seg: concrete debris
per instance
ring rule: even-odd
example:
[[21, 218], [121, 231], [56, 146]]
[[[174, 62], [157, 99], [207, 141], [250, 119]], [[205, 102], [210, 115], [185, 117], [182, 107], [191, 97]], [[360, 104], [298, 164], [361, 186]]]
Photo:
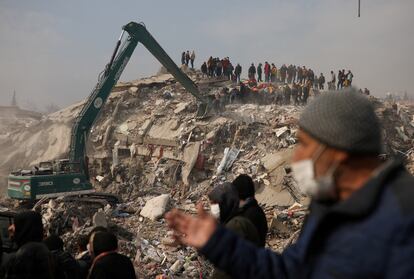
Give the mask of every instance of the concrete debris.
[[164, 194], [157, 197], [148, 200], [144, 207], [142, 209], [140, 213], [141, 216], [148, 218], [154, 221], [158, 219], [163, 216], [166, 211], [167, 207], [170, 197], [168, 194]]
[[283, 127], [275, 130], [276, 137], [279, 138], [284, 134], [284, 133], [289, 131], [289, 128], [286, 126]]
[[92, 220], [94, 227], [105, 227], [105, 229], [108, 225], [105, 214], [103, 212], [99, 211], [93, 215]]
[[[212, 269], [211, 265], [199, 256], [195, 250], [178, 246], [172, 234], [164, 224], [163, 216], [169, 207], [176, 207], [192, 214], [196, 214], [196, 203], [208, 201], [206, 195], [216, 184], [233, 180], [238, 174], [249, 174], [257, 186], [256, 198], [264, 208], [271, 229], [267, 238], [267, 247], [279, 251], [296, 240], [307, 211], [309, 199], [302, 194], [291, 174], [290, 159], [296, 142], [297, 124], [302, 106], [270, 104], [259, 99], [252, 98], [243, 103], [225, 104], [225, 108], [206, 119], [196, 119], [197, 104], [193, 97], [167, 73], [129, 82], [119, 82], [111, 94], [90, 134], [88, 145], [89, 166], [91, 181], [98, 192], [112, 193], [120, 198], [120, 204], [103, 204], [93, 199], [85, 200], [67, 197], [44, 201], [39, 206], [47, 232], [61, 235], [67, 246], [67, 251], [76, 251], [75, 244], [80, 237], [88, 234], [94, 226], [103, 225], [119, 237], [119, 250], [134, 261], [139, 278], [154, 278], [159, 275], [168, 278], [208, 278]], [[67, 157], [68, 152], [71, 126], [84, 102], [80, 102], [53, 114], [40, 116], [28, 114], [8, 118], [10, 110], [0, 107], [0, 176], [5, 186], [8, 172], [18, 167], [29, 167], [38, 162]], [[383, 122], [383, 136], [386, 142], [383, 156], [403, 156], [407, 164], [407, 169], [414, 174], [414, 105], [409, 103], [390, 103], [372, 98], [378, 116]], [[206, 96], [213, 98], [226, 87], [234, 87], [231, 81], [222, 80], [202, 79], [200, 72], [187, 68], [186, 70]], [[14, 207], [11, 201], [4, 201], [0, 206]]]
[[175, 114], [178, 114], [182, 112], [187, 109], [187, 107], [191, 104], [187, 102], [188, 103], [180, 103], [177, 105], [175, 110], [174, 111]]
[[178, 274], [176, 273], [180, 272], [183, 267], [183, 263], [179, 260], [178, 260], [170, 267], [170, 271], [174, 274]]
[[185, 185], [189, 185], [189, 176], [198, 158], [201, 144], [200, 142], [196, 142], [194, 143], [189, 143], [185, 148], [183, 154], [183, 160], [185, 164], [182, 169], [182, 178], [183, 182]]
[[217, 169], [217, 174], [221, 174], [223, 170], [224, 171], [228, 171], [231, 167], [239, 154], [240, 150], [239, 150], [235, 148], [231, 148], [231, 149], [226, 147], [224, 151], [224, 156], [219, 165]]

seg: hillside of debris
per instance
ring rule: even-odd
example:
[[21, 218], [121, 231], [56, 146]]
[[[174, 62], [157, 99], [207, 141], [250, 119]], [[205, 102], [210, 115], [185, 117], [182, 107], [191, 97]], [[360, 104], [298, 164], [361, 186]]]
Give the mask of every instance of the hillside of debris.
[[[47, 229], [62, 235], [70, 251], [74, 251], [75, 240], [81, 235], [88, 233], [94, 225], [102, 225], [110, 228], [119, 235], [121, 251], [132, 258], [142, 278], [164, 273], [175, 274], [177, 278], [192, 278], [210, 273], [211, 267], [191, 249], [175, 246], [171, 233], [167, 230], [162, 216], [170, 207], [177, 207], [188, 212], [195, 212], [195, 203], [206, 200], [206, 194], [218, 183], [232, 180], [239, 174], [246, 173], [253, 177], [257, 187], [257, 199], [264, 208], [271, 228], [267, 243], [268, 247], [279, 251], [296, 238], [304, 217], [308, 200], [299, 190], [290, 173], [290, 156], [296, 141], [297, 121], [303, 106], [260, 104], [253, 100], [249, 103], [227, 105], [224, 111], [214, 113], [210, 118], [200, 119], [194, 118], [197, 107], [195, 99], [167, 73], [148, 78], [117, 84], [90, 134], [87, 150], [89, 158], [91, 175], [95, 187], [100, 191], [117, 194], [122, 202], [115, 206], [102, 207], [57, 199], [41, 205], [43, 215]], [[82, 106], [83, 102], [19, 126], [12, 124], [2, 127], [0, 135], [0, 167], [3, 177], [12, 169], [31, 166], [39, 162], [67, 156], [70, 138], [71, 125]], [[382, 120], [385, 141], [384, 156], [399, 156], [405, 160], [410, 171], [414, 174], [414, 106], [408, 104], [388, 103], [372, 97], [378, 115]], [[190, 72], [191, 78], [198, 83], [204, 94], [214, 95], [224, 87], [234, 86], [230, 81], [201, 78], [198, 72]]]

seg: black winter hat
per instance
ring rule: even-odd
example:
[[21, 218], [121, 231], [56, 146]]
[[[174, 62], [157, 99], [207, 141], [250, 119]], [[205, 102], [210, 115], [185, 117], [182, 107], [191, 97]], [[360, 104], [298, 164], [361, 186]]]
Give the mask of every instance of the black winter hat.
[[92, 235], [93, 254], [96, 257], [101, 254], [101, 253], [114, 251], [118, 249], [118, 241], [116, 237], [113, 233], [108, 232], [98, 231]]
[[19, 213], [15, 216], [14, 221], [15, 229], [14, 240], [17, 244], [18, 248], [25, 244], [29, 242], [41, 242], [43, 238], [43, 228], [42, 219], [41, 215], [37, 212], [33, 211], [24, 211]]
[[254, 197], [255, 193], [255, 190], [254, 183], [251, 177], [245, 174], [240, 174], [232, 183], [235, 187], [239, 193], [239, 197], [241, 200], [245, 200], [250, 197]]

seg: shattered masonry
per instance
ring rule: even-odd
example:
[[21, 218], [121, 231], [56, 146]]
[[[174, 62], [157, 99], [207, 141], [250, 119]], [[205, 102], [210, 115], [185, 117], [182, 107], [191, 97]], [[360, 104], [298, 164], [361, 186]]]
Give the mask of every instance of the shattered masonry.
[[[297, 122], [302, 107], [249, 104], [235, 104], [226, 106], [225, 112], [208, 119], [195, 119], [196, 102], [169, 74], [161, 74], [154, 77], [118, 84], [113, 91], [90, 135], [88, 147], [91, 174], [95, 187], [99, 190], [119, 195], [124, 203], [115, 206], [56, 199], [42, 205], [42, 213], [48, 231], [62, 234], [68, 249], [74, 251], [75, 240], [82, 234], [88, 233], [94, 224], [108, 226], [119, 235], [121, 252], [132, 258], [142, 279], [164, 273], [176, 274], [180, 278], [193, 278], [211, 271], [211, 266], [200, 258], [194, 250], [183, 247], [175, 247], [171, 233], [167, 230], [162, 217], [165, 211], [172, 207], [177, 207], [188, 212], [195, 212], [195, 204], [199, 201], [206, 201], [206, 195], [214, 184], [234, 179], [238, 174], [246, 173], [252, 176], [257, 186], [257, 198], [264, 207], [271, 229], [266, 243], [269, 247], [278, 251], [295, 240], [306, 213], [307, 197], [303, 196], [290, 174], [289, 159], [296, 140]], [[39, 162], [65, 157], [68, 151], [70, 127], [83, 103], [78, 103], [55, 113], [42, 117], [28, 114], [12, 117], [9, 108], [0, 108], [0, 167], [1, 185], [5, 185], [5, 177], [9, 171], [23, 165], [29, 166]], [[414, 174], [414, 104], [393, 104], [372, 98], [378, 115], [384, 123], [385, 154], [398, 155], [406, 160], [408, 169]], [[192, 78], [213, 95], [224, 86], [232, 86], [228, 81], [210, 81], [200, 80], [198, 72], [190, 72]], [[2, 201], [4, 205], [10, 206], [10, 201]]]

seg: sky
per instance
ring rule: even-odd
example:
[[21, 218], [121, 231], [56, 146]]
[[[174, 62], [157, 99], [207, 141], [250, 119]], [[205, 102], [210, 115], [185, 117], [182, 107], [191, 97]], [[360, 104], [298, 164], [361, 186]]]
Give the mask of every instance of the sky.
[[[147, 28], [172, 58], [179, 64], [182, 50], [196, 50], [196, 68], [210, 56], [222, 57], [229, 56], [233, 63], [241, 63], [245, 74], [250, 63], [269, 61], [279, 66], [284, 63], [309, 66], [317, 73], [323, 72], [327, 77], [330, 70], [351, 69], [354, 74], [354, 85], [364, 88], [368, 87], [373, 95], [384, 96], [386, 92], [405, 92], [414, 96], [414, 84], [412, 80], [414, 64], [414, 33], [413, 0], [361, 0], [361, 18], [357, 17], [358, 0], [268, 0], [252, 1], [242, 0], [210, 1], [190, 0], [127, 0], [123, 1], [103, 0], [48, 0], [0, 0], [0, 105], [9, 105], [14, 90], [20, 106], [31, 109], [43, 110], [47, 105], [53, 104], [64, 107], [87, 97], [97, 81], [97, 77], [109, 60], [122, 26], [131, 21], [144, 22]], [[139, 45], [120, 79], [126, 81], [153, 75], [161, 66], [143, 46]]]

